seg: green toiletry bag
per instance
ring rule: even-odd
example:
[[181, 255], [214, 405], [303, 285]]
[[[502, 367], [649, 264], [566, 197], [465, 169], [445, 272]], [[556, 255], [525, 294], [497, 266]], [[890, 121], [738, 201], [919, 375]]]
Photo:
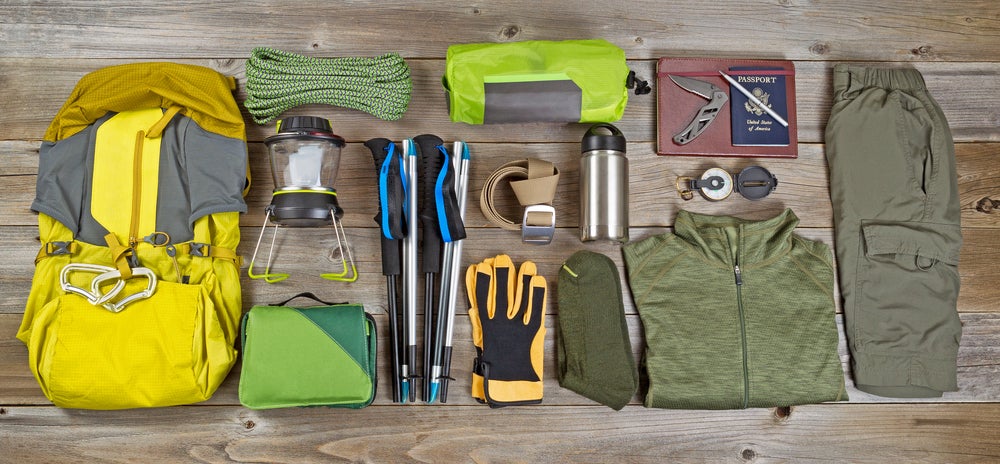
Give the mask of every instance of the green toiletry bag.
[[323, 406], [353, 408], [362, 408], [372, 403], [376, 393], [376, 326], [374, 320], [360, 304], [331, 304], [323, 302], [310, 293], [304, 293], [292, 298], [303, 296], [320, 301], [324, 305], [305, 308], [286, 306], [291, 299], [276, 305], [256, 305], [241, 319], [243, 356], [239, 393], [240, 402], [248, 408], [255, 409], [307, 406]]
[[607, 41], [606, 40], [529, 41], [506, 43], [483, 43], [452, 45], [447, 50], [445, 75], [442, 81], [448, 97], [449, 113], [452, 121], [473, 124], [543, 122], [614, 122], [622, 117], [628, 98], [627, 83], [629, 72], [623, 50]]

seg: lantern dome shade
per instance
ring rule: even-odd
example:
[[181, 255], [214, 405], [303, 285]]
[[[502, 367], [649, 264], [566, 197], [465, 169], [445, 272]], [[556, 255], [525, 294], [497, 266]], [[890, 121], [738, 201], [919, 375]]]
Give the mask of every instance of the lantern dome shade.
[[333, 190], [340, 160], [341, 150], [345, 143], [343, 138], [333, 133], [330, 122], [324, 118], [309, 116], [292, 116], [279, 121], [276, 134], [266, 139], [271, 170], [276, 191], [301, 190]]
[[268, 144], [268, 151], [275, 190], [324, 189], [332, 189], [338, 172], [341, 152], [341, 146], [324, 139], [302, 138], [286, 138]]

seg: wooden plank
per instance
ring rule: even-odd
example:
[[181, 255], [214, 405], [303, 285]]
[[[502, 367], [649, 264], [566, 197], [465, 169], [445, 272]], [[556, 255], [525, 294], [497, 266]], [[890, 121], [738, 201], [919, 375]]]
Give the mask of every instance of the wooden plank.
[[[941, 398], [909, 399], [884, 398], [862, 392], [854, 388], [849, 365], [849, 357], [843, 335], [842, 317], [837, 316], [840, 338], [839, 351], [846, 375], [850, 401], [856, 403], [914, 402], [997, 402], [1000, 398], [1000, 384], [994, 381], [1000, 373], [1000, 314], [961, 314], [964, 331], [958, 359], [959, 391], [946, 393]], [[0, 340], [0, 404], [40, 405], [49, 404], [42, 394], [29, 370], [26, 347], [11, 335]], [[476, 404], [469, 394], [472, 362], [475, 354], [471, 341], [471, 325], [463, 310], [456, 319], [452, 371], [452, 377], [457, 380], [451, 384], [448, 405], [465, 405]], [[560, 387], [556, 375], [555, 343], [558, 315], [549, 315], [546, 320], [545, 363], [544, 367], [545, 405], [591, 405], [595, 403], [571, 391]], [[384, 355], [388, 342], [388, 324], [384, 313], [375, 313], [379, 329], [379, 380], [377, 404], [389, 404], [391, 391], [388, 358]], [[240, 366], [238, 364], [213, 397], [205, 404], [220, 405], [239, 405], [237, 388]], [[645, 346], [640, 321], [637, 315], [628, 315], [627, 320], [635, 359], [640, 359]], [[0, 334], [14, 334], [20, 319], [17, 315], [0, 314]], [[642, 396], [635, 396], [631, 404], [642, 405]], [[644, 395], [645, 385], [640, 388], [639, 395]], [[373, 313], [373, 307], [366, 305], [368, 311]]]
[[[0, 178], [5, 177], [30, 175], [33, 176], [37, 174], [38, 170], [38, 158], [40, 143], [35, 141], [15, 140], [9, 141], [0, 141], [0, 158], [3, 162], [0, 166]], [[26, 190], [33, 194], [35, 188], [27, 188]]]
[[[362, 141], [375, 137], [387, 137], [395, 140], [430, 132], [449, 140], [460, 139], [471, 143], [520, 142], [563, 142], [579, 144], [586, 126], [579, 124], [507, 124], [476, 126], [449, 122], [441, 80], [445, 65], [443, 52], [434, 59], [408, 59], [414, 83], [413, 95], [407, 112], [401, 120], [392, 122], [381, 121], [363, 112], [324, 105], [309, 105], [292, 110], [287, 114], [308, 114], [326, 117], [332, 121], [336, 132], [350, 141]], [[106, 66], [144, 60], [0, 58], [0, 69], [4, 70], [3, 84], [0, 88], [0, 100], [5, 102], [4, 111], [0, 113], [0, 140], [40, 140], [49, 124], [79, 79], [86, 73]], [[941, 106], [956, 140], [960, 142], [1000, 141], [1000, 103], [1000, 63], [921, 62], [909, 64], [923, 73], [929, 90]], [[832, 97], [831, 70], [835, 63], [800, 61], [796, 63], [797, 100], [799, 141], [805, 143], [822, 142]], [[615, 123], [632, 143], [654, 142], [656, 134], [655, 93], [642, 96], [631, 95], [623, 119]], [[232, 59], [170, 60], [210, 67], [238, 79], [237, 102], [246, 100], [244, 62], [247, 51]], [[245, 114], [249, 140], [260, 141], [274, 132], [274, 123], [259, 127]], [[645, 79], [654, 82], [655, 60], [629, 61], [629, 66]], [[758, 53], [749, 53], [746, 57], [760, 57]]]
[[161, 462], [533, 462], [614, 462], [659, 463], [678, 459], [717, 462], [791, 461], [831, 460], [849, 462], [990, 462], [1000, 459], [1000, 405], [927, 405], [823, 405], [796, 407], [785, 417], [763, 409], [736, 411], [668, 411], [629, 407], [617, 413], [603, 407], [515, 407], [489, 411], [485, 406], [396, 408], [375, 406], [359, 411], [318, 408], [252, 411], [237, 407], [176, 407], [137, 412], [104, 412], [61, 410], [42, 407], [8, 407], [0, 410], [0, 445], [11, 462], [55, 462], [111, 459], [141, 455], [143, 460]]
[[[709, 7], [692, 0], [673, 2], [670, 9], [653, 0], [603, 4], [601, 9], [584, 0], [531, 2], [508, 1], [460, 6], [448, 1], [390, 4], [371, 0], [346, 3], [327, 9], [302, 8], [298, 5], [258, 1], [212, 4], [188, 1], [166, 3], [145, 1], [62, 2], [40, 8], [27, 1], [5, 2], [0, 10], [5, 43], [14, 45], [0, 52], [7, 57], [193, 58], [241, 56], [256, 44], [316, 54], [362, 55], [375, 50], [398, 50], [406, 56], [441, 56], [451, 43], [486, 42], [541, 39], [554, 40], [603, 37], [623, 47], [631, 58], [654, 58], [667, 49], [688, 55], [739, 56], [764, 53], [803, 60], [856, 59], [874, 61], [963, 61], [990, 60], [1000, 55], [1000, 41], [994, 33], [995, 6], [988, 0], [930, 4], [899, 1], [872, 3], [859, 0], [832, 3], [767, 2], [749, 8], [742, 2], [720, 2]], [[761, 27], [750, 18], [767, 18], [768, 27]], [[400, 40], [418, 35], [420, 40]], [[94, 14], [95, 8], [108, 14]]]
[[[653, 145], [648, 143], [629, 144], [630, 176], [630, 222], [633, 227], [670, 226], [678, 210], [685, 209], [708, 214], [734, 214], [757, 219], [770, 217], [788, 206], [799, 215], [801, 228], [832, 228], [833, 224], [827, 169], [822, 145], [801, 145], [799, 158], [794, 160], [753, 160], [722, 158], [710, 160], [694, 157], [658, 157], [653, 154]], [[473, 158], [470, 174], [470, 200], [466, 222], [471, 228], [492, 227], [478, 209], [478, 200], [485, 180], [491, 172], [506, 162], [531, 157], [550, 160], [560, 168], [561, 176], [554, 205], [558, 211], [557, 227], [576, 228], [579, 221], [578, 208], [579, 144], [549, 144], [470, 144]], [[984, 209], [978, 204], [985, 199], [1000, 200], [1000, 165], [993, 160], [1000, 144], [957, 144], [958, 186], [961, 197], [963, 227], [969, 228], [1000, 228], [1000, 208]], [[697, 195], [692, 201], [683, 201], [675, 190], [677, 176], [699, 176], [707, 167], [718, 166], [734, 172], [756, 163], [765, 166], [779, 178], [779, 186], [775, 192], [764, 200], [750, 201], [736, 195], [722, 202], [710, 202]], [[370, 152], [361, 143], [350, 143], [344, 149], [335, 187], [340, 195], [340, 204], [345, 209], [344, 224], [348, 227], [376, 227], [372, 219], [377, 208], [377, 179]], [[29, 208], [34, 197], [35, 175], [37, 171], [37, 147], [31, 149], [25, 142], [0, 142], [8, 154], [4, 168], [0, 166], [0, 211], [7, 225], [34, 225], [38, 221]], [[253, 185], [247, 198], [248, 212], [242, 219], [242, 225], [253, 226], [263, 224], [265, 207], [270, 203], [273, 185], [265, 147], [257, 143], [249, 145]], [[495, 197], [498, 210], [514, 219], [519, 211], [512, 193], [505, 186]]]
[[[282, 283], [270, 285], [243, 276], [244, 305], [249, 305], [282, 300], [303, 291], [313, 291], [319, 294], [336, 293], [332, 298], [361, 302], [378, 312], [384, 312], [385, 281], [381, 273], [380, 252], [376, 228], [360, 229], [348, 228], [347, 233], [360, 274], [358, 281], [351, 284], [337, 284], [318, 278], [321, 273], [331, 272], [339, 266], [339, 256], [335, 251], [335, 237], [329, 228], [322, 237], [313, 229], [282, 229], [278, 239], [274, 269], [291, 273], [293, 277]], [[470, 230], [463, 254], [462, 269], [489, 256], [507, 252], [518, 262], [529, 258], [536, 262], [540, 274], [554, 281], [563, 262], [575, 251], [585, 249], [605, 254], [615, 261], [625, 283], [624, 266], [618, 245], [610, 242], [580, 243], [575, 229], [558, 228], [553, 243], [543, 248], [526, 248], [515, 233], [494, 228]], [[1000, 312], [1000, 287], [986, 284], [995, 278], [996, 264], [1000, 258], [1000, 246], [996, 245], [996, 231], [987, 229], [964, 229], [964, 246], [961, 252], [959, 269], [962, 286], [958, 303], [959, 312]], [[37, 228], [27, 227], [0, 227], [0, 256], [5, 256], [7, 265], [0, 267], [0, 313], [22, 313], [34, 272], [33, 261], [38, 249]], [[244, 258], [244, 268], [248, 266], [260, 228], [248, 225], [242, 229], [243, 239], [238, 251]], [[832, 231], [828, 229], [800, 229], [796, 232], [807, 238], [833, 245]], [[635, 240], [670, 231], [666, 228], [633, 228], [630, 235]], [[629, 313], [636, 312], [625, 284], [625, 306]], [[256, 272], [260, 271], [264, 261], [257, 263]], [[267, 252], [261, 251], [261, 261]]]

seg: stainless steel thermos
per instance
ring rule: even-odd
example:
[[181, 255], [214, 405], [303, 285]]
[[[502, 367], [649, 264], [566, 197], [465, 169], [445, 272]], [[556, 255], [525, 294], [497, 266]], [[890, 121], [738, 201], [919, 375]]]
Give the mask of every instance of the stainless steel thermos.
[[623, 242], [628, 241], [628, 195], [628, 161], [626, 157], [626, 140], [620, 130], [611, 124], [602, 123], [591, 126], [582, 139], [582, 154], [580, 162], [580, 222], [579, 226], [581, 241], [605, 239]]

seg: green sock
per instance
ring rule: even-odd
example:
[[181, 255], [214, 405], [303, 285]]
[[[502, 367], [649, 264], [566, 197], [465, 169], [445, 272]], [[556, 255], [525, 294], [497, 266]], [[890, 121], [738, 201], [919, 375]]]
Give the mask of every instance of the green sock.
[[624, 313], [621, 285], [618, 270], [613, 261], [604, 255], [587, 251], [578, 251], [563, 264], [558, 277], [558, 300], [557, 371], [560, 386], [619, 411], [630, 401], [638, 386], [638, 373], [633, 355]]

